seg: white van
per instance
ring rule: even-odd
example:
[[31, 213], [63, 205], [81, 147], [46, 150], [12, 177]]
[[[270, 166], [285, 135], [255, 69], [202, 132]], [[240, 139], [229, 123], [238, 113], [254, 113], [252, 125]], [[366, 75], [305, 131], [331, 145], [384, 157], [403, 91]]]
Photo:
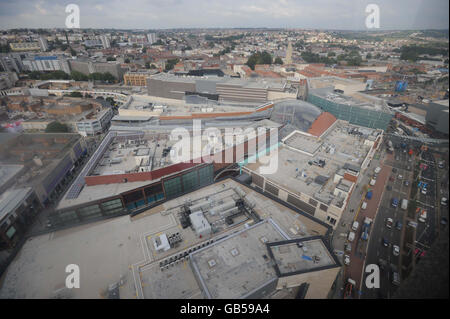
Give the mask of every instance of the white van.
[[353, 241], [355, 237], [355, 233], [353, 232], [349, 232], [348, 237], [348, 241], [352, 242]]
[[425, 222], [427, 218], [427, 212], [426, 210], [422, 210], [418, 219], [421, 222], [425, 223]]
[[354, 221], [351, 228], [353, 231], [357, 231], [357, 230], [359, 226], [359, 225], [358, 221]]
[[361, 208], [361, 209], [365, 210], [367, 207], [367, 202], [363, 202]]

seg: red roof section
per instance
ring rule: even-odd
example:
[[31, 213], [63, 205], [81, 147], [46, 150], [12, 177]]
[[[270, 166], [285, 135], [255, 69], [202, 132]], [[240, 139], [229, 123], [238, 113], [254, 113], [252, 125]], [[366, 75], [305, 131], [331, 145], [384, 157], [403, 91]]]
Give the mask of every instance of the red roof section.
[[309, 134], [319, 137], [320, 136], [337, 120], [335, 116], [328, 112], [322, 112], [316, 119], [312, 124], [308, 131]]

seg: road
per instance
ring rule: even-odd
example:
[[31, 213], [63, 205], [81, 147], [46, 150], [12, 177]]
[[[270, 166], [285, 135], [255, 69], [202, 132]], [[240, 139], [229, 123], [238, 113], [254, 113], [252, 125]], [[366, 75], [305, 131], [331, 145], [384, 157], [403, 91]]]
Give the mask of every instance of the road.
[[[366, 264], [378, 264], [380, 267], [380, 289], [368, 289], [364, 284], [362, 287], [362, 298], [390, 298], [397, 287], [392, 282], [392, 271], [400, 272], [401, 255], [404, 251], [401, 241], [404, 230], [407, 223], [405, 219], [407, 210], [401, 209], [401, 202], [404, 198], [408, 200], [411, 188], [413, 175], [412, 171], [414, 158], [405, 153], [401, 149], [395, 151], [395, 154], [388, 154], [384, 165], [390, 168], [389, 178], [385, 185], [380, 185], [380, 187], [385, 188], [384, 195], [382, 200], [372, 228], [366, 261]], [[393, 249], [394, 244], [400, 247], [400, 255], [394, 256]], [[392, 198], [397, 198], [400, 204], [396, 207], [392, 207]], [[389, 228], [386, 222], [387, 218], [393, 219], [393, 225]], [[396, 227], [397, 223], [401, 223], [401, 227]], [[386, 241], [387, 246], [383, 245], [383, 240]]]
[[[339, 225], [335, 228], [332, 244], [335, 251], [344, 251], [344, 246], [347, 241], [347, 235], [351, 228], [352, 222], [356, 219], [360, 225], [356, 233], [355, 239], [351, 244], [351, 252], [346, 252], [350, 257], [350, 266], [344, 266], [337, 281], [335, 290], [331, 297], [337, 299], [343, 297], [343, 288], [348, 278], [354, 279], [357, 282], [355, 291], [359, 289], [361, 274], [364, 262], [367, 241], [360, 240], [362, 222], [366, 216], [373, 218], [377, 210], [380, 201], [383, 188], [377, 185], [382, 185], [388, 177], [389, 172], [389, 168], [383, 168], [379, 174], [375, 186], [370, 188], [374, 190], [372, 200], [363, 199], [366, 193], [363, 185], [368, 185], [375, 168], [380, 165], [384, 159], [384, 150], [380, 150], [373, 158], [368, 169], [363, 172], [358, 182], [358, 186], [353, 192], [351, 196], [347, 207], [341, 218]], [[363, 201], [367, 201], [367, 207], [364, 211], [359, 209]], [[340, 260], [343, 261], [343, 255]]]

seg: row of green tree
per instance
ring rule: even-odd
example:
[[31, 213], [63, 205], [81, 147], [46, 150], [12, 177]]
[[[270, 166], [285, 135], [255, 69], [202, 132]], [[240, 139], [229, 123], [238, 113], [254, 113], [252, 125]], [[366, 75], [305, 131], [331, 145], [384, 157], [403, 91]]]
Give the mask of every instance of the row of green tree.
[[401, 53], [400, 58], [402, 60], [407, 60], [412, 61], [414, 62], [418, 60], [420, 55], [425, 55], [423, 54], [432, 55], [439, 55], [448, 56], [448, 49], [437, 45], [433, 46], [427, 46], [412, 45], [408, 46], [402, 46], [399, 50], [395, 50], [400, 53]]
[[301, 53], [301, 57], [308, 63], [322, 63], [328, 65], [336, 64], [341, 61], [346, 61], [347, 65], [354, 66], [360, 66], [363, 60], [357, 50], [353, 50], [348, 53], [342, 54], [336, 57], [336, 54], [333, 52], [329, 52], [326, 56], [322, 56], [318, 54], [309, 51], [305, 51]]
[[271, 54], [266, 51], [262, 51], [264, 52], [257, 52], [252, 54], [248, 59], [246, 63], [246, 65], [250, 67], [253, 70], [255, 70], [255, 65], [262, 64], [273, 64], [271, 63], [278, 64], [283, 64], [283, 62], [281, 58], [280, 57], [276, 57], [274, 61], [273, 58]]
[[177, 58], [173, 58], [175, 59], [171, 59], [167, 60], [166, 64], [165, 65], [165, 71], [168, 71], [173, 69], [175, 65], [179, 62], [179, 59]]
[[57, 71], [45, 72], [33, 71], [28, 73], [29, 79], [42, 80], [67, 80], [71, 79], [77, 81], [84, 81], [93, 80], [106, 82], [111, 83], [115, 82], [117, 80], [110, 72], [102, 73], [97, 72], [87, 75], [77, 71], [72, 71], [70, 75], [60, 70]]

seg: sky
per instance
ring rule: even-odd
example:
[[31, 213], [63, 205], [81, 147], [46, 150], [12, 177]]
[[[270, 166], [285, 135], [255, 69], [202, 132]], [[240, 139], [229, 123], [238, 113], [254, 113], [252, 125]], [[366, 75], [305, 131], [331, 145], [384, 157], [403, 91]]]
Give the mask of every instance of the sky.
[[274, 0], [98, 0], [0, 0], [0, 29], [21, 28], [64, 28], [67, 15], [65, 8], [69, 3], [77, 4], [80, 9], [80, 28], [148, 29], [193, 28], [257, 28], [261, 27], [278, 28], [325, 29], [342, 30], [365, 30], [366, 6], [373, 3], [380, 7], [380, 30], [449, 29], [449, 0]]

